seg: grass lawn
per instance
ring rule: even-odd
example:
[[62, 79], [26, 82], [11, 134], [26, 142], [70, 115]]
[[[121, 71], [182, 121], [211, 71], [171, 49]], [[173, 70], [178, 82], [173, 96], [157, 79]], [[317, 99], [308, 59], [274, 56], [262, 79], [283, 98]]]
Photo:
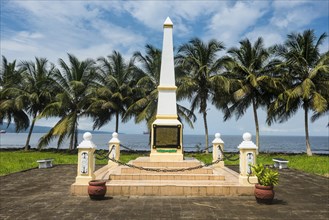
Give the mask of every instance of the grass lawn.
[[[38, 163], [36, 161], [40, 159], [50, 158], [54, 159], [53, 164], [77, 164], [77, 153], [69, 153], [65, 151], [54, 152], [50, 151], [27, 151], [0, 151], [0, 175], [4, 175], [24, 170], [38, 167]], [[322, 156], [316, 155], [309, 157], [305, 154], [290, 155], [284, 154], [260, 154], [257, 158], [257, 163], [269, 164], [273, 164], [272, 158], [277, 157], [289, 160], [288, 167], [314, 174], [329, 176], [329, 156]], [[212, 160], [212, 154], [186, 153], [185, 156], [190, 157], [194, 157], [206, 163], [210, 163]], [[121, 161], [127, 162], [141, 156], [147, 156], [148, 154], [121, 152]], [[225, 161], [225, 165], [238, 165], [240, 161]], [[107, 164], [107, 160], [96, 160], [96, 164]], [[238, 156], [237, 154], [234, 158]]]

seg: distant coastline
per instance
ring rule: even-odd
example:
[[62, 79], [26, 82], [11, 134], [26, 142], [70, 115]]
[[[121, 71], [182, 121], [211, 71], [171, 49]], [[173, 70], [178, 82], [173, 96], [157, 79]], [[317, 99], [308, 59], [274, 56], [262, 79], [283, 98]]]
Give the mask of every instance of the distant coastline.
[[[305, 144], [305, 138], [302, 136], [274, 136], [262, 135], [260, 141], [261, 147], [259, 151], [269, 153], [304, 153], [306, 149]], [[119, 139], [122, 145], [137, 151], [149, 151], [149, 135], [139, 134], [119, 134]], [[8, 133], [4, 134], [0, 134], [0, 148], [22, 148], [26, 142], [27, 133]], [[202, 150], [204, 147], [204, 135], [183, 135], [183, 143], [184, 151], [192, 152]], [[311, 136], [310, 138], [312, 151], [316, 154], [325, 154], [329, 155], [329, 141], [327, 136]], [[223, 135], [221, 137], [224, 142], [224, 150], [227, 152], [238, 152], [237, 146], [242, 142], [242, 135]], [[91, 131], [93, 135], [92, 141], [96, 144], [97, 149], [108, 149], [108, 142], [112, 137], [111, 133], [95, 133]], [[30, 144], [32, 148], [37, 148], [39, 138], [45, 134], [43, 133], [34, 133], [32, 135]], [[60, 149], [68, 149], [69, 140], [65, 140]], [[48, 148], [55, 148], [57, 145], [56, 139], [50, 143]], [[78, 139], [78, 144], [83, 140], [83, 134], [79, 132]], [[210, 144], [214, 137], [210, 135], [209, 139]], [[253, 135], [253, 142], [255, 137]], [[124, 151], [124, 148], [120, 149]]]
[[[5, 132], [0, 132], [3, 133], [16, 133], [15, 129], [15, 125], [14, 124], [10, 124], [8, 128], [6, 123], [3, 124], [0, 124], [0, 130]], [[44, 126], [36, 126], [38, 125], [34, 126], [33, 133], [48, 133], [51, 128], [52, 127]], [[102, 131], [94, 130], [95, 131], [83, 130], [78, 130], [78, 133], [83, 133], [88, 132], [100, 134], [109, 134], [113, 132]], [[20, 131], [19, 133], [27, 133], [29, 132], [29, 128], [24, 131]]]

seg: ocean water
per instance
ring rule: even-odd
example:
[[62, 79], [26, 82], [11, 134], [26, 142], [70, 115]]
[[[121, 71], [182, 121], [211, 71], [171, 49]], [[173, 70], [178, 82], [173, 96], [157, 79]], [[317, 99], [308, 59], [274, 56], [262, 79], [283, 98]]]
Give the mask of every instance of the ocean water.
[[[301, 153], [306, 152], [305, 137], [301, 136], [260, 136], [260, 152], [273, 152], [296, 153]], [[122, 145], [134, 150], [150, 150], [149, 143], [149, 135], [137, 134], [119, 134], [119, 139]], [[4, 134], [0, 134], [0, 148], [22, 148], [25, 144], [28, 133], [6, 133]], [[205, 144], [205, 139], [203, 135], [183, 135], [183, 145], [184, 151], [197, 151], [198, 149], [202, 149]], [[310, 138], [311, 146], [313, 153], [325, 154], [329, 154], [329, 137], [325, 136], [315, 136]], [[238, 152], [237, 146], [242, 142], [242, 136], [238, 135], [222, 135], [221, 137], [224, 142], [224, 151], [231, 152]], [[92, 140], [96, 145], [98, 149], [108, 149], [108, 143], [112, 136], [111, 134], [93, 134]], [[30, 145], [32, 148], [36, 148], [39, 138], [45, 134], [39, 133], [34, 133], [31, 138]], [[69, 142], [68, 140], [60, 147], [63, 149], [67, 148]], [[50, 148], [56, 148], [56, 141], [50, 143]], [[79, 134], [78, 140], [79, 144], [83, 140], [82, 135], [84, 134]], [[210, 145], [215, 136], [211, 136], [210, 135], [209, 140]], [[255, 142], [255, 136], [251, 139]]]

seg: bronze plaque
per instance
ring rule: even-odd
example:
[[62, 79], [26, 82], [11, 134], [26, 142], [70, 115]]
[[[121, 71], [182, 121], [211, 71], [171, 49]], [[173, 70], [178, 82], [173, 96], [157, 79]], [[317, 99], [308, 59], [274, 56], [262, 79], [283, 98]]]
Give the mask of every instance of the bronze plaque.
[[153, 148], [159, 147], [164, 148], [180, 148], [180, 135], [181, 127], [180, 125], [174, 126], [169, 126], [153, 125], [154, 133], [153, 139], [154, 141]]

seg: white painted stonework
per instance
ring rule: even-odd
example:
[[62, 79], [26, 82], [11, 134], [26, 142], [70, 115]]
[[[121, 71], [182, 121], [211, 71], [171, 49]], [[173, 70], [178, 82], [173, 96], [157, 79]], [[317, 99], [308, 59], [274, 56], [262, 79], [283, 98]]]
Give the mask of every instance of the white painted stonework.
[[[157, 113], [156, 120], [152, 123], [151, 138], [151, 148], [150, 161], [178, 161], [183, 160], [182, 133], [182, 125], [177, 116], [176, 90], [175, 81], [174, 63], [173, 40], [173, 24], [169, 17], [168, 17], [164, 23], [163, 28], [164, 28], [163, 41], [162, 55], [160, 77], [160, 84], [158, 87], [158, 100]], [[154, 144], [153, 136], [154, 132], [154, 125], [159, 125], [168, 126], [172, 125], [176, 126], [179, 125], [181, 130], [180, 147], [175, 153], [161, 153], [157, 152], [157, 149], [153, 148]]]
[[255, 165], [256, 163], [256, 151], [258, 148], [252, 141], [251, 139], [252, 135], [248, 132], [243, 134], [243, 140], [239, 146], [237, 147], [240, 151], [240, 170], [239, 183], [243, 185], [245, 185], [254, 184], [258, 182], [258, 180], [256, 176], [250, 176], [248, 182], [248, 177], [251, 171], [250, 166], [251, 165]]
[[[221, 138], [220, 132], [215, 134], [215, 138], [212, 142], [213, 146], [213, 162], [217, 161], [219, 159], [223, 159], [223, 155], [219, 149], [220, 147], [223, 152], [224, 148], [224, 142]], [[215, 167], [224, 167], [224, 161], [220, 161], [219, 163], [212, 165]]]
[[94, 172], [95, 168], [95, 160], [94, 153], [97, 147], [92, 141], [92, 135], [90, 132], [86, 132], [85, 134], [84, 132], [83, 139], [84, 139], [77, 147], [79, 151], [78, 154], [78, 167], [76, 179], [76, 183], [81, 184], [89, 184], [87, 183], [95, 178]]
[[174, 86], [175, 84], [174, 62], [173, 45], [173, 24], [169, 17], [168, 16], [166, 20], [164, 23], [164, 32], [163, 39], [162, 58], [161, 63], [160, 78], [160, 86]]
[[176, 98], [176, 90], [159, 90], [158, 95], [158, 102], [157, 115], [177, 115]]

